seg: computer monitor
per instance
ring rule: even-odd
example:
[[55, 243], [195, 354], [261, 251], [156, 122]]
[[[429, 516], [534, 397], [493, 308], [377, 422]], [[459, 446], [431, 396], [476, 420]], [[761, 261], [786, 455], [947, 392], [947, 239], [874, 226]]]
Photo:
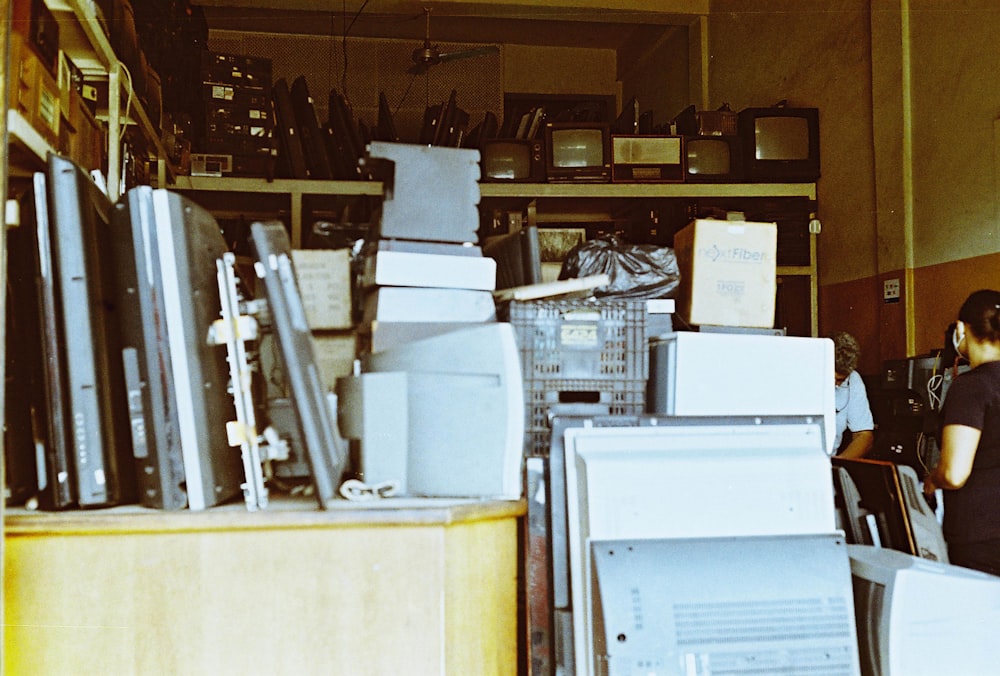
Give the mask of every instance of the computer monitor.
[[524, 434], [524, 398], [519, 353], [511, 324], [494, 322], [481, 324], [404, 344], [383, 351], [368, 353], [362, 359], [362, 372], [401, 372], [407, 377], [409, 431], [408, 435], [407, 480], [409, 492], [414, 495], [427, 496], [520, 498]]
[[19, 225], [7, 230], [7, 302], [5, 430], [5, 475], [8, 505], [23, 504], [36, 497], [41, 510], [61, 509], [75, 505], [75, 481], [72, 476], [72, 451], [68, 435], [64, 432], [67, 413], [62, 327], [58, 319], [58, 297], [52, 267], [45, 173], [34, 173], [30, 186], [19, 199]]
[[263, 282], [263, 294], [268, 304], [268, 310], [280, 356], [279, 362], [288, 384], [299, 430], [299, 437], [304, 445], [311, 478], [319, 508], [326, 509], [337, 496], [342, 476], [346, 468], [348, 451], [346, 443], [340, 435], [336, 414], [330, 392], [320, 373], [310, 330], [296, 280], [288, 235], [282, 223], [273, 221], [251, 223], [251, 241], [256, 257], [255, 268], [257, 275]]
[[59, 433], [67, 435], [67, 449], [72, 449], [72, 464], [77, 485], [77, 502], [82, 507], [97, 507], [135, 501], [135, 483], [125, 395], [113, 265], [111, 259], [112, 237], [110, 225], [111, 203], [89, 174], [69, 159], [51, 153], [48, 158], [45, 183], [48, 209], [48, 241], [51, 251], [58, 306], [57, 321], [61, 323], [62, 357], [65, 368], [66, 415]]
[[862, 673], [866, 675], [905, 676], [912, 674], [990, 674], [996, 672], [996, 629], [1000, 624], [1000, 577], [938, 561], [932, 561], [887, 548], [848, 544], [853, 581], [857, 631]]
[[534, 226], [527, 226], [507, 234], [488, 238], [483, 246], [483, 255], [493, 258], [497, 263], [496, 286], [497, 290], [542, 283], [541, 259], [538, 227]]
[[821, 419], [805, 416], [746, 416], [697, 418], [684, 416], [556, 416], [552, 421], [552, 444], [549, 458], [554, 615], [565, 650], [560, 659], [580, 666], [588, 663], [589, 648], [593, 640], [588, 610], [591, 606], [593, 587], [590, 542], [601, 540], [768, 536], [835, 532], [833, 493]]
[[734, 538], [638, 539], [596, 541], [591, 544], [595, 586], [591, 609], [594, 631], [587, 664], [577, 665], [576, 674], [843, 674], [858, 674], [859, 666], [850, 568], [846, 545], [837, 533]]
[[[183, 195], [162, 189], [137, 193], [134, 215], [130, 203], [129, 217], [143, 218], [149, 196], [152, 202], [152, 220], [147, 227], [155, 232], [156, 249], [143, 245], [142, 256], [149, 256], [147, 271], [158, 265], [160, 290], [164, 320], [160, 326], [142, 321], [143, 334], [166, 326], [166, 337], [132, 339], [137, 363], [151, 358], [150, 349], [162, 356], [169, 350], [169, 371], [173, 381], [172, 398], [164, 401], [164, 407], [174, 406], [184, 472], [184, 485], [189, 509], [199, 510], [228, 501], [241, 493], [241, 484], [245, 478], [239, 449], [230, 447], [226, 424], [237, 419], [233, 396], [229, 393], [230, 381], [226, 347], [209, 343], [210, 328], [221, 315], [221, 302], [216, 263], [228, 249], [216, 221], [208, 212]], [[171, 424], [163, 416], [163, 410], [152, 406], [147, 418], [154, 426]], [[147, 354], [141, 358], [137, 348], [143, 344]], [[167, 445], [167, 453], [175, 453], [176, 446]], [[160, 480], [172, 480], [161, 475]]]

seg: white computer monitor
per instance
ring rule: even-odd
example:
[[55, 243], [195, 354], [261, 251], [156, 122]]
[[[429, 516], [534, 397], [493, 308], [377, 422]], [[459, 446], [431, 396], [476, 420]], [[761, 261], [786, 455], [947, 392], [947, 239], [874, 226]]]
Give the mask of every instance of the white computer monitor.
[[407, 492], [415, 496], [438, 497], [481, 497], [520, 498], [524, 432], [524, 397], [519, 354], [511, 325], [506, 323], [485, 323], [364, 355], [361, 369], [366, 373], [402, 372], [407, 376]]
[[1000, 578], [962, 567], [918, 557], [892, 549], [863, 545], [848, 545], [853, 579], [859, 649], [863, 673], [885, 676], [910, 676], [928, 674], [959, 674], [973, 676], [997, 673], [997, 630], [1000, 625]]
[[859, 674], [850, 567], [844, 539], [840, 534], [753, 537], [592, 541], [594, 585], [591, 613], [594, 621], [590, 668], [577, 668], [576, 674], [646, 676], [674, 674]]
[[592, 576], [590, 542], [639, 539], [769, 536], [832, 533], [836, 530], [833, 489], [822, 423], [816, 418], [741, 417], [698, 419], [662, 417], [656, 425], [640, 427], [572, 427], [564, 430], [565, 494], [569, 584], [574, 660], [578, 666], [587, 664], [592, 637], [590, 613]]

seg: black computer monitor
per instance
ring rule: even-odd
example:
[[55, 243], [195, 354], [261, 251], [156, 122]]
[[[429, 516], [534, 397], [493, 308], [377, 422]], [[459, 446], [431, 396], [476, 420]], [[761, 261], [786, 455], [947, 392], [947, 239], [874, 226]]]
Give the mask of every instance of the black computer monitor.
[[497, 263], [496, 290], [504, 289], [536, 284], [542, 282], [541, 261], [538, 228], [534, 226], [527, 226], [507, 234], [489, 238], [483, 244], [483, 255], [493, 258]]
[[111, 258], [112, 238], [110, 224], [111, 202], [89, 175], [69, 159], [50, 153], [46, 172], [49, 236], [61, 327], [63, 358], [65, 366], [66, 418], [59, 433], [68, 435], [67, 447], [72, 449], [78, 502], [81, 507], [94, 507], [135, 501], [135, 485], [124, 384], [114, 271]]

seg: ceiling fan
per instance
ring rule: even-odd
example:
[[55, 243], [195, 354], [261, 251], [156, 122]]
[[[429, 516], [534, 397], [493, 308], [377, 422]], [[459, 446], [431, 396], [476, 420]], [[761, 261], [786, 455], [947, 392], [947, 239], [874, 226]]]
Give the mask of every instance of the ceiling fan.
[[430, 33], [430, 20], [431, 12], [430, 8], [424, 8], [426, 22], [425, 35], [423, 45], [413, 50], [411, 57], [414, 64], [407, 71], [412, 74], [422, 74], [427, 72], [431, 67], [440, 63], [465, 59], [491, 54], [499, 53], [499, 46], [491, 45], [461, 51], [441, 53], [437, 45], [431, 44]]

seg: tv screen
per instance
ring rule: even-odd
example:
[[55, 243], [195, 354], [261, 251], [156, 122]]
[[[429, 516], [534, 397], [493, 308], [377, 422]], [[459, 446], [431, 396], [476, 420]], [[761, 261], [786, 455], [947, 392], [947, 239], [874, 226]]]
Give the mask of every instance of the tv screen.
[[514, 139], [496, 139], [483, 142], [481, 153], [481, 172], [483, 181], [544, 181], [544, 166], [543, 145], [540, 140]]
[[610, 129], [606, 123], [547, 123], [545, 130], [546, 174], [549, 181], [609, 182], [611, 177], [611, 152]]
[[703, 182], [739, 182], [742, 178], [741, 150], [738, 137], [724, 136], [711, 137], [705, 136], [687, 136], [685, 140], [686, 166], [686, 182], [696, 183]]
[[810, 150], [809, 141], [809, 120], [803, 117], [761, 117], [756, 119], [754, 132], [756, 141], [755, 146], [755, 156], [757, 160], [774, 161], [796, 161], [808, 159]]
[[819, 121], [818, 108], [792, 108], [777, 106], [769, 108], [748, 108], [740, 112], [738, 121], [739, 135], [743, 140], [745, 169], [748, 180], [767, 182], [771, 181], [806, 182], [818, 180], [820, 172]]

